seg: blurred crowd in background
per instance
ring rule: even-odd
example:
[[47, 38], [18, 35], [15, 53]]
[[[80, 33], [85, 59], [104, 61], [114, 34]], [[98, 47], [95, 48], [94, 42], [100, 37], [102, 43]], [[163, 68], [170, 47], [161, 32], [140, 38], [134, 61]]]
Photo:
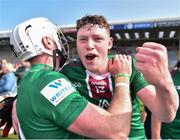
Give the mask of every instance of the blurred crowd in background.
[[16, 89], [17, 91], [17, 84], [21, 78], [24, 73], [30, 68], [30, 64], [27, 62], [25, 62], [21, 61], [14, 64], [13, 64], [9, 62], [5, 59], [1, 59], [3, 60], [0, 60], [0, 94], [1, 98], [8, 96], [16, 96], [17, 92]]
[[4, 127], [1, 134], [2, 137], [7, 137], [12, 127], [11, 112], [8, 110], [12, 107], [11, 106], [7, 107], [5, 111], [4, 108], [5, 103], [7, 105], [9, 104], [5, 101], [12, 101], [8, 99], [14, 97], [17, 95], [17, 86], [20, 80], [25, 73], [29, 70], [30, 66], [29, 62], [20, 61], [20, 62], [13, 64], [9, 62], [5, 59], [1, 59], [3, 60], [0, 60], [0, 111], [0, 127]]

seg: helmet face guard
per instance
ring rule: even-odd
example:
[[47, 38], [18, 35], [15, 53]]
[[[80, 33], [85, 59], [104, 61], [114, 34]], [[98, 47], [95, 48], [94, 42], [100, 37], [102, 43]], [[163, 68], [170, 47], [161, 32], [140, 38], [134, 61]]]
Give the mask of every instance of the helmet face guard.
[[67, 40], [61, 30], [58, 28], [58, 38], [60, 42], [59, 42], [61, 45], [61, 49], [57, 49], [53, 51], [53, 57], [54, 69], [56, 66], [56, 60], [55, 58], [57, 54], [61, 57], [61, 60], [59, 60], [60, 64], [59, 62], [58, 70], [60, 68], [62, 68], [66, 61], [67, 60], [69, 59], [69, 46]]
[[[64, 53], [58, 49], [54, 49], [56, 50], [53, 50], [53, 67], [54, 65], [53, 70], [59, 71], [59, 68], [62, 68], [65, 63], [67, 59], [66, 55], [62, 54]], [[57, 60], [57, 55], [59, 58], [58, 62]]]
[[34, 57], [43, 54], [41, 53], [46, 53], [52, 56], [53, 56], [53, 52], [48, 50], [44, 48], [44, 46], [42, 42], [42, 38], [45, 36], [47, 36], [51, 38], [56, 44], [57, 45], [57, 49], [61, 52], [62, 57], [63, 57], [67, 59], [69, 58], [69, 46], [67, 41], [64, 35], [60, 29], [46, 18], [40, 17], [38, 18], [34, 18], [24, 22], [16, 26], [12, 32], [10, 39], [10, 43], [13, 45], [11, 47], [16, 56], [20, 59], [24, 61], [28, 60]]
[[[53, 70], [55, 70], [59, 71], [60, 67], [61, 69], [65, 63], [69, 58], [69, 46], [67, 40], [61, 30], [57, 27], [58, 29], [58, 34], [57, 32], [58, 38], [58, 42], [56, 41], [55, 40], [56, 44], [59, 44], [57, 49], [53, 50], [53, 66], [54, 64]], [[59, 61], [57, 58], [57, 56], [59, 56]], [[58, 60], [58, 62], [56, 61]]]

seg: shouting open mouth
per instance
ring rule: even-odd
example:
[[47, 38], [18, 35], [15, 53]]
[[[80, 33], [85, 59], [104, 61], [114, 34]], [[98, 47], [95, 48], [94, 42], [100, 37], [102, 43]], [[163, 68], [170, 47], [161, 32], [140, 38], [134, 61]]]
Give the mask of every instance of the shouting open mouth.
[[93, 61], [97, 56], [98, 55], [94, 54], [90, 53], [92, 54], [87, 54], [85, 57], [87, 61]]

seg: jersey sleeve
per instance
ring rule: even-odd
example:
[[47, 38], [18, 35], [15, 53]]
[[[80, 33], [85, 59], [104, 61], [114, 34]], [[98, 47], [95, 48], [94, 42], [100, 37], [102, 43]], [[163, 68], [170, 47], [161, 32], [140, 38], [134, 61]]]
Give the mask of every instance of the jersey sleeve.
[[[75, 119], [79, 116], [82, 111], [83, 111], [87, 104], [88, 103], [86, 99], [81, 96], [80, 95], [78, 92], [74, 92], [67, 97], [60, 103], [59, 103], [55, 109], [55, 111], [53, 113], [54, 118], [53, 118], [56, 122], [59, 125], [65, 128], [66, 128], [71, 124], [73, 123]], [[59, 117], [60, 115], [60, 119]]]
[[148, 85], [148, 83], [144, 78], [143, 74], [138, 71], [135, 67], [135, 59], [132, 59], [132, 74], [130, 79], [131, 81], [131, 90], [133, 90], [133, 92], [137, 93], [138, 91]]
[[[58, 126], [65, 128], [66, 128], [71, 124], [74, 122], [74, 121], [80, 114], [84, 109], [86, 106], [88, 102], [85, 98], [81, 96], [77, 90], [73, 87], [71, 83], [66, 77], [61, 74], [58, 73], [59, 76], [50, 76], [52, 77], [47, 80], [51, 79], [41, 91], [41, 93], [44, 98], [45, 106], [51, 110], [48, 114], [47, 112], [46, 115], [50, 120], [55, 122]], [[45, 112], [45, 111], [46, 110], [42, 111]]]

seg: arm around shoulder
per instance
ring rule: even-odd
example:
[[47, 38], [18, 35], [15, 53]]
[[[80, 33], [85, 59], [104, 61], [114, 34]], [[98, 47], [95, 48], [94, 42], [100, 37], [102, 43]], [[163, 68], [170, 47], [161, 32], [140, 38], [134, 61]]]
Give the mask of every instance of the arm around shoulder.
[[93, 103], [88, 103], [84, 110], [81, 113], [76, 119], [68, 128], [68, 130], [69, 130], [84, 136], [94, 138], [104, 138], [123, 139], [127, 139], [128, 136], [130, 131], [131, 114], [132, 110], [131, 100], [130, 96], [129, 79], [126, 77], [116, 77], [115, 80], [115, 91], [110, 106], [109, 105], [108, 111], [106, 111], [99, 107], [92, 104]]
[[76, 119], [68, 128], [68, 130], [78, 134], [83, 135], [87, 137], [96, 138], [108, 138], [125, 139], [127, 138], [129, 133], [130, 127], [130, 123], [131, 113], [127, 112], [128, 113], [123, 113], [114, 115], [109, 112], [106, 111], [99, 107], [92, 104], [93, 103], [88, 103], [86, 107], [83, 111]]

